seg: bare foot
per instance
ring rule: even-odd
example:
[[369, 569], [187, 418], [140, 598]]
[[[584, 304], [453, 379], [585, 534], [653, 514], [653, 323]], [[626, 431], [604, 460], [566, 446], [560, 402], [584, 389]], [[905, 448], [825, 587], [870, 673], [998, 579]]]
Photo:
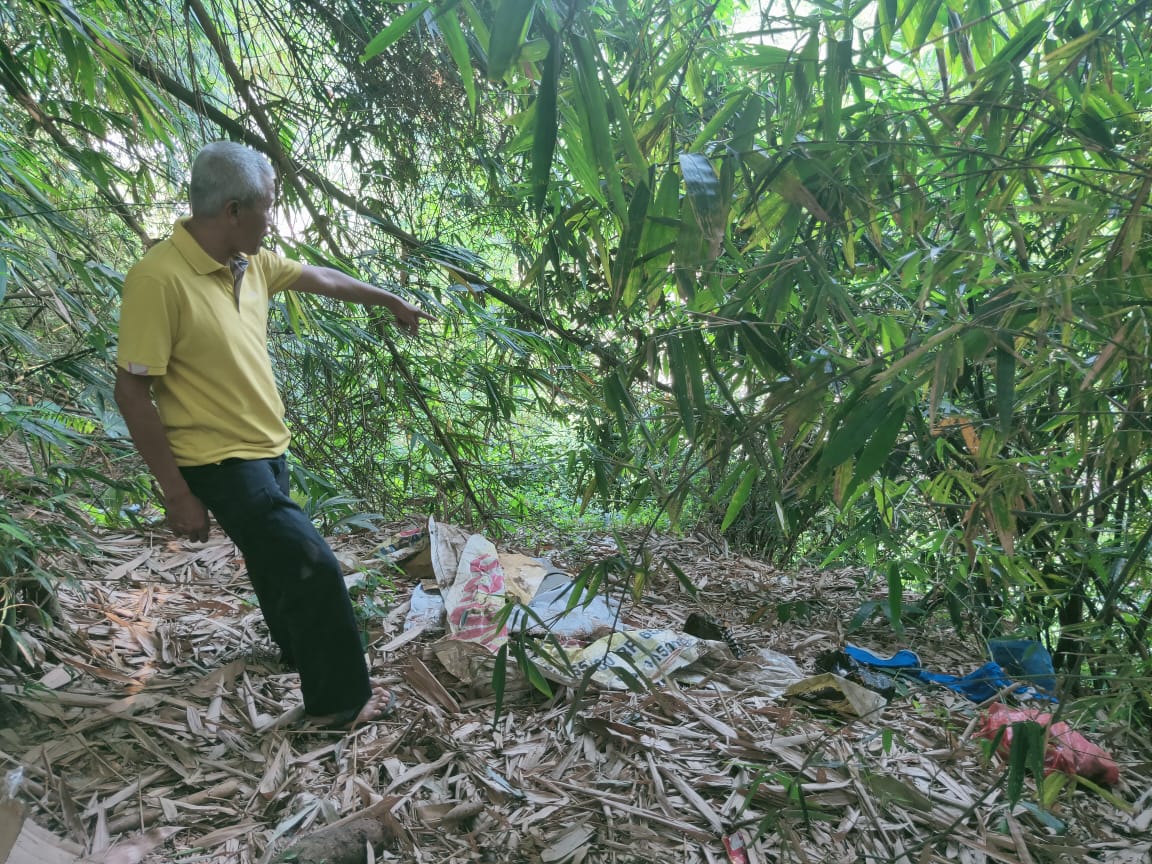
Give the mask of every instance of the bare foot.
[[378, 681], [373, 681], [371, 695], [354, 717], [349, 717], [350, 712], [321, 716], [311, 716], [307, 718], [309, 725], [333, 729], [352, 730], [362, 725], [385, 718], [394, 710], [396, 702], [396, 693], [385, 688]]

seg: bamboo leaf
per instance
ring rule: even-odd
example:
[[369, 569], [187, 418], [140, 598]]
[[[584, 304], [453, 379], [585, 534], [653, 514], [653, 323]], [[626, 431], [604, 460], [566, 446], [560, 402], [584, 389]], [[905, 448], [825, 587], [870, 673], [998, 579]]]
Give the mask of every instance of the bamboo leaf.
[[704, 258], [705, 241], [700, 224], [689, 200], [686, 195], [680, 204], [679, 228], [677, 232], [674, 255], [676, 286], [681, 299], [690, 303], [695, 299], [697, 285], [703, 275], [700, 271]]
[[537, 216], [542, 215], [546, 198], [558, 131], [557, 118], [557, 101], [559, 81], [559, 40], [552, 32], [549, 36], [549, 50], [544, 62], [540, 87], [536, 100], [535, 129], [532, 151], [531, 180], [533, 191], [533, 205]]
[[667, 346], [670, 373], [672, 378], [672, 385], [673, 393], [685, 431], [689, 439], [694, 438], [696, 429], [695, 414], [689, 383], [690, 374], [685, 356], [684, 346], [681, 339], [675, 335], [667, 339]]
[[536, 664], [528, 654], [521, 639], [517, 639], [513, 644], [513, 649], [519, 666], [531, 685], [542, 694], [550, 699], [554, 695], [549, 682], [544, 677]]
[[902, 609], [903, 587], [903, 582], [898, 561], [891, 561], [887, 567], [888, 609], [889, 618], [894, 632], [899, 636], [903, 635]]
[[733, 56], [722, 56], [718, 62], [727, 67], [745, 68], [767, 70], [786, 68], [795, 59], [792, 51], [781, 47], [764, 45], [744, 46], [750, 49], [751, 53]]
[[712, 140], [715, 135], [744, 105], [751, 94], [746, 90], [741, 90], [731, 97], [727, 101], [705, 126], [693, 141], [688, 150], [693, 151], [702, 150], [707, 143]]
[[707, 157], [693, 153], [681, 153], [679, 161], [687, 189], [685, 204], [692, 218], [687, 220], [683, 209], [677, 251], [677, 274], [684, 296], [690, 300], [695, 294], [695, 271], [702, 267], [706, 270], [719, 254], [724, 228], [721, 217], [720, 182]]
[[837, 430], [830, 438], [821, 456], [820, 467], [823, 472], [828, 472], [850, 458], [863, 447], [878, 427], [889, 415], [887, 401], [883, 399], [870, 399], [862, 403], [858, 401], [852, 404], [845, 412]]
[[853, 475], [845, 494], [850, 496], [853, 489], [876, 473], [891, 455], [893, 446], [906, 419], [904, 406], [900, 403], [888, 406], [884, 416], [874, 432], [870, 436], [857, 461]]
[[720, 528], [721, 532], [726, 531], [740, 514], [747, 502], [759, 476], [759, 468], [754, 462], [748, 461], [742, 465], [742, 474], [741, 479], [733, 495], [727, 508]]
[[1020, 28], [996, 55], [986, 69], [990, 69], [1003, 64], [1014, 66], [1021, 62], [1042, 40], [1049, 27], [1049, 22], [1045, 14], [1046, 6], [1041, 11]]
[[648, 212], [652, 199], [651, 187], [648, 182], [641, 182], [635, 190], [629, 206], [627, 220], [620, 244], [613, 272], [616, 285], [616, 297], [623, 298], [624, 308], [630, 307], [635, 298], [635, 294], [628, 295], [627, 289], [633, 267], [641, 242]]
[[997, 414], [999, 422], [999, 428], [1002, 435], [1006, 435], [1011, 431], [1015, 404], [1016, 366], [1016, 359], [1015, 354], [1011, 349], [998, 345], [996, 351], [996, 379], [997, 389], [996, 396]]
[[436, 19], [449, 51], [460, 73], [463, 85], [468, 98], [470, 111], [475, 114], [477, 107], [477, 90], [470, 52], [457, 15], [456, 7], [454, 5], [441, 12]]
[[695, 585], [678, 565], [670, 559], [665, 558], [665, 563], [676, 577], [678, 582], [684, 590], [690, 597], [695, 598], [698, 594], [699, 589]]
[[421, 0], [410, 7], [369, 42], [360, 58], [361, 62], [366, 62], [379, 55], [405, 35], [423, 15], [426, 10], [432, 5], [428, 0]]
[[918, 21], [910, 15], [906, 20], [906, 24], [916, 26], [908, 46], [910, 51], [916, 51], [922, 47], [937, 21], [943, 0], [932, 0], [926, 5], [916, 2], [908, 2], [908, 10], [914, 9], [921, 14]]
[[684, 361], [686, 365], [686, 374], [692, 403], [696, 411], [700, 414], [704, 414], [707, 408], [707, 393], [704, 376], [704, 364], [703, 356], [709, 349], [704, 343], [701, 332], [697, 329], [692, 329], [684, 332], [681, 337], [684, 345]]
[[1006, 796], [1010, 804], [1014, 806], [1021, 799], [1026, 772], [1030, 769], [1038, 782], [1043, 775], [1044, 742], [1045, 734], [1043, 727], [1032, 721], [1022, 721], [1011, 724], [1012, 735], [1009, 751], [1006, 785]]
[[498, 81], [503, 79], [518, 51], [525, 26], [535, 4], [535, 0], [502, 0], [497, 7], [488, 48], [488, 76], [491, 80]]
[[2, 304], [6, 295], [9, 268], [7, 259], [0, 254], [0, 304]]
[[492, 684], [495, 702], [493, 712], [493, 728], [496, 728], [502, 713], [506, 686], [508, 655], [508, 644], [504, 643], [498, 650], [495, 656], [492, 675]]
[[849, 40], [830, 40], [824, 78], [824, 99], [822, 116], [825, 139], [834, 140], [839, 138], [840, 120], [845, 86], [849, 71], [852, 67], [852, 44]]
[[863, 602], [846, 627], [846, 634], [850, 635], [861, 628], [881, 607], [881, 601], [872, 599]]
[[573, 34], [570, 41], [577, 61], [577, 84], [591, 136], [591, 147], [599, 166], [600, 174], [606, 181], [609, 193], [609, 200], [622, 225], [627, 220], [627, 204], [616, 163], [614, 143], [610, 131], [607, 103], [605, 99], [592, 49], [586, 37]]
[[888, 53], [890, 44], [897, 27], [898, 7], [898, 0], [879, 0], [877, 14], [876, 42], [874, 44], [874, 53], [882, 57]]
[[603, 90], [606, 94], [625, 154], [628, 159], [633, 181], [639, 183], [647, 178], [649, 169], [648, 163], [640, 149], [633, 126], [620, 94], [619, 89], [613, 80], [611, 71], [596, 43], [591, 44], [603, 86]]
[[[667, 278], [667, 271], [678, 230], [680, 203], [680, 180], [674, 169], [668, 169], [661, 179], [642, 232], [638, 254], [643, 266], [633, 270], [633, 282], [638, 283], [631, 289], [636, 293], [654, 283], [662, 285]], [[653, 295], [664, 296], [662, 291], [652, 291]]]

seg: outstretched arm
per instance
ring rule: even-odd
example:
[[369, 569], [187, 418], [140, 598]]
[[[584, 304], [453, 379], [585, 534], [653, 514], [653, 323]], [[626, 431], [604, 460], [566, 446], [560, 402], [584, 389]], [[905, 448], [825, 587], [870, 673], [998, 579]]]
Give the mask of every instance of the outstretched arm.
[[208, 540], [209, 526], [208, 513], [202, 502], [194, 496], [180, 472], [167, 440], [163, 426], [151, 396], [152, 377], [143, 375], [134, 375], [118, 367], [116, 378], [114, 396], [135, 445], [162, 489], [168, 522], [174, 533], [201, 542]]
[[433, 317], [389, 291], [358, 280], [332, 268], [304, 265], [301, 275], [288, 289], [321, 295], [347, 302], [370, 306], [384, 306], [391, 312], [400, 327], [412, 334], [416, 334], [421, 320], [436, 321]]

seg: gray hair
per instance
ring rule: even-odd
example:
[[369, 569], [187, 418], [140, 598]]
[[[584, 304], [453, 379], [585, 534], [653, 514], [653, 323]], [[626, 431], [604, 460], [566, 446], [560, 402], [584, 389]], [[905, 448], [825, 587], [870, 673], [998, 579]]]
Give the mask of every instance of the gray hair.
[[189, 197], [193, 216], [210, 217], [220, 213], [228, 201], [236, 200], [243, 206], [254, 205], [274, 190], [275, 172], [269, 161], [260, 153], [244, 145], [229, 141], [215, 141], [203, 147], [196, 156], [192, 164]]

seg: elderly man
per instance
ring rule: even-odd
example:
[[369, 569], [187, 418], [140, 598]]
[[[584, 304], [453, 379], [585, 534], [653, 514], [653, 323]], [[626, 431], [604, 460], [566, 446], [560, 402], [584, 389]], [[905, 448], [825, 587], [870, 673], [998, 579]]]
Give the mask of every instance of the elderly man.
[[177, 534], [202, 542], [209, 536], [209, 511], [242, 552], [269, 630], [285, 661], [299, 669], [305, 713], [319, 725], [346, 728], [382, 717], [393, 696], [369, 678], [354, 614], [336, 558], [308, 518], [289, 496], [285, 453], [290, 440], [267, 349], [268, 300], [280, 290], [301, 291], [388, 309], [402, 328], [415, 335], [421, 319], [435, 320], [398, 296], [334, 270], [288, 260], [261, 246], [272, 228], [276, 174], [261, 154], [237, 143], [220, 141], [204, 147], [193, 161], [190, 191], [191, 216], [178, 220], [170, 237], [156, 244], [127, 274], [123, 290], [115, 397], [135, 444], [162, 489], [170, 528]]

